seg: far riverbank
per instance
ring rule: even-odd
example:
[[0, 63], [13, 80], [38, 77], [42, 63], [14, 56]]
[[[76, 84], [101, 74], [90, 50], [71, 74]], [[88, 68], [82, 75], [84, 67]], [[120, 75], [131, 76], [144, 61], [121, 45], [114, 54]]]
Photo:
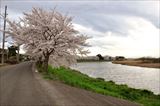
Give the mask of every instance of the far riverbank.
[[149, 68], [160, 68], [160, 63], [157, 63], [145, 62], [141, 60], [123, 60], [121, 61], [114, 61], [111, 63], [118, 64], [126, 65], [133, 66], [145, 67]]

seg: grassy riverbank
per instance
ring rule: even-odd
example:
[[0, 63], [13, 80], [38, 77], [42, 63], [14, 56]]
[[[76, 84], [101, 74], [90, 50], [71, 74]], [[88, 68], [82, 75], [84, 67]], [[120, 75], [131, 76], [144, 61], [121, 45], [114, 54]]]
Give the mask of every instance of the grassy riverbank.
[[146, 90], [142, 90], [130, 88], [126, 85], [118, 85], [111, 81], [104, 81], [103, 79], [99, 78], [96, 79], [94, 78], [89, 77], [86, 75], [74, 70], [63, 68], [65, 67], [56, 68], [52, 68], [50, 65], [48, 71], [49, 72], [48, 74], [44, 74], [44, 77], [48, 79], [54, 80], [58, 80], [61, 81], [66, 84], [77, 87], [88, 90], [98, 93], [106, 95], [108, 95], [116, 97], [125, 99], [142, 104], [145, 106], [160, 106], [160, 95], [155, 95], [151, 92]]

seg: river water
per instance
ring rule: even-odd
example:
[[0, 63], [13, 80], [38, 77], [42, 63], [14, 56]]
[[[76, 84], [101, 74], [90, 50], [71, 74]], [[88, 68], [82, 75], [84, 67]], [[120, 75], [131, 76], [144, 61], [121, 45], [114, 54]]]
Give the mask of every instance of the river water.
[[126, 84], [130, 87], [140, 89], [146, 89], [151, 91], [155, 93], [156, 94], [160, 94], [160, 69], [150, 68], [139, 67], [133, 66], [129, 66], [117, 64], [113, 64], [110, 62], [80, 62], [82, 63], [77, 63], [77, 64], [72, 66], [72, 68], [78, 70], [83, 73], [89, 75], [90, 77], [99, 78], [103, 78], [107, 81], [109, 81], [111, 80], [117, 83], [118, 84]]

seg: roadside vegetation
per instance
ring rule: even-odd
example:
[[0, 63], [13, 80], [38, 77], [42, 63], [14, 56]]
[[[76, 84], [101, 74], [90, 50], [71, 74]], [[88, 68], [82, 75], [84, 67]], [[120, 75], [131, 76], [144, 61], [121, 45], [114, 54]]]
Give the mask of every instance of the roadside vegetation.
[[[48, 68], [48, 73], [43, 73], [44, 77], [44, 78], [52, 80], [57, 80], [69, 85], [80, 88], [92, 91], [93, 92], [99, 93], [105, 95], [107, 95], [124, 99], [139, 103], [145, 106], [160, 106], [160, 95], [154, 95], [153, 92], [151, 92], [147, 90], [142, 90], [138, 89], [130, 88], [126, 85], [118, 85], [116, 84], [112, 81], [104, 81], [104, 79], [102, 78], [92, 78], [75, 70], [73, 70], [69, 68], [60, 67], [58, 68], [52, 68], [50, 65]], [[38, 68], [40, 70], [42, 69], [39, 65]]]
[[0, 67], [7, 66], [9, 64], [0, 64]]

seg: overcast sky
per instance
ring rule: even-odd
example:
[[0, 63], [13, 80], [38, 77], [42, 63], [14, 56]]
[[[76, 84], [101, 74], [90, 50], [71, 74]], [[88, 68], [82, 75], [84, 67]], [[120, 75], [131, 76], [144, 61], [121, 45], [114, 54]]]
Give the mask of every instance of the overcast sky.
[[[54, 1], [42, 0], [44, 1], [28, 0], [25, 1], [21, 0], [1, 0], [1, 14], [4, 13], [4, 6], [7, 5], [8, 7], [8, 16], [10, 19], [17, 20], [18, 18], [23, 16], [23, 12], [28, 12], [34, 7], [41, 7], [48, 10], [53, 8], [57, 5], [57, 10], [63, 13], [68, 13], [69, 15], [74, 17], [73, 23], [74, 27], [82, 33], [92, 37], [92, 38], [87, 41], [92, 45], [88, 49], [92, 52], [88, 55], [94, 55], [98, 54], [115, 56], [122, 55], [128, 57], [140, 57], [144, 56], [159, 57], [160, 55], [160, 13], [159, 15], [160, 9], [160, 0], [139, 0], [141, 1], [135, 0], [111, 0], [107, 1], [101, 0], [83, 1], [85, 0], [77, 1], [70, 0], [64, 1]], [[2, 33], [0, 33], [0, 40], [2, 40]], [[3, 23], [1, 19], [1, 29]]]

